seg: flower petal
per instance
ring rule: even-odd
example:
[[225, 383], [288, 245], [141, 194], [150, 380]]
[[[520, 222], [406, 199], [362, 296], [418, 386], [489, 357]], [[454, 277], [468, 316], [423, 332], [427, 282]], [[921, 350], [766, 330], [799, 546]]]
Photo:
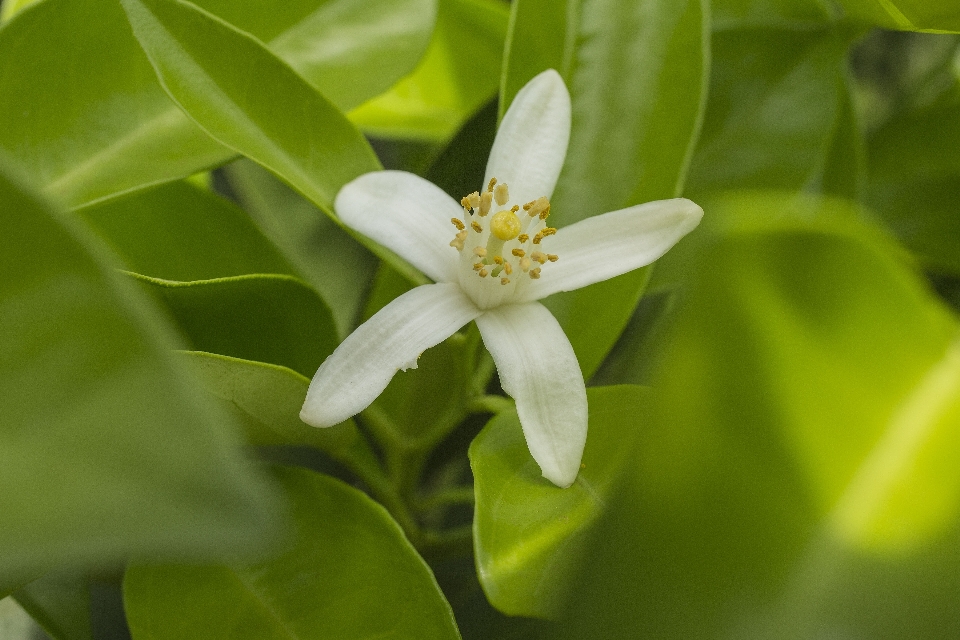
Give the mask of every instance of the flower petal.
[[420, 286], [395, 299], [352, 333], [322, 364], [311, 382], [300, 416], [303, 421], [313, 426], [324, 427], [335, 425], [358, 413], [370, 405], [385, 388], [399, 369], [416, 368], [416, 360], [423, 351], [441, 342], [481, 313], [455, 284], [444, 283]]
[[679, 198], [646, 203], [586, 219], [559, 230], [554, 237], [545, 239], [543, 251], [558, 255], [559, 261], [545, 265], [541, 279], [529, 283], [519, 296], [520, 300], [536, 300], [560, 291], [568, 291], [611, 278], [652, 263], [698, 225], [703, 215], [702, 208], [689, 200]]
[[437, 282], [456, 282], [459, 253], [449, 244], [457, 232], [450, 221], [452, 217], [463, 218], [463, 211], [460, 205], [437, 186], [413, 174], [399, 171], [381, 171], [362, 175], [344, 186], [337, 195], [334, 205], [337, 214], [346, 225], [390, 249]]
[[519, 91], [501, 122], [487, 164], [484, 187], [493, 176], [508, 185], [512, 202], [522, 204], [543, 196], [551, 197], [563, 165], [570, 135], [571, 117], [571, 103], [568, 91], [560, 75], [551, 69], [538, 74]]
[[518, 305], [508, 305], [485, 313], [476, 320], [486, 347], [496, 363], [503, 389], [514, 398], [528, 448], [540, 467], [544, 477], [562, 488], [570, 486], [577, 478], [587, 433], [587, 399], [583, 377], [573, 349], [558, 322], [545, 307], [537, 302]]

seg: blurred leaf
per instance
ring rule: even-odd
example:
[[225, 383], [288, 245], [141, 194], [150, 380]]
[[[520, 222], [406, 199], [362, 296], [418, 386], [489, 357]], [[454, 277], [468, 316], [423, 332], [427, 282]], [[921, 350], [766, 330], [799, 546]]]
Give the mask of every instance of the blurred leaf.
[[124, 585], [126, 608], [134, 638], [160, 640], [200, 637], [211, 640], [223, 638], [242, 639], [391, 638], [446, 639], [460, 638], [450, 610], [430, 571], [384, 509], [360, 492], [330, 478], [304, 470], [278, 469], [277, 473], [286, 490], [296, 527], [285, 549], [275, 557], [250, 565], [234, 564], [218, 566], [142, 566], [129, 568]]
[[164, 303], [195, 350], [284, 366], [306, 376], [312, 376], [323, 361], [338, 345], [335, 326], [328, 308], [315, 292], [297, 279], [282, 275], [252, 275], [191, 282], [175, 282], [131, 274]]
[[960, 631], [954, 607], [960, 583], [960, 465], [956, 464], [960, 441], [960, 366], [956, 353], [957, 323], [904, 264], [902, 252], [888, 238], [848, 215], [849, 204], [828, 200], [799, 200], [788, 194], [744, 194], [720, 198], [707, 204], [725, 223], [701, 249], [687, 295], [655, 377], [655, 405], [639, 436], [624, 482], [571, 599], [564, 637], [583, 637], [910, 638], [952, 638]]
[[821, 27], [831, 19], [835, 10], [828, 0], [714, 0], [711, 4], [712, 21], [714, 30], [724, 30], [754, 28], [814, 28]]
[[[137, 188], [183, 177], [227, 161], [234, 153], [211, 139], [171, 103], [134, 37], [119, 4], [113, 0], [47, 0], [19, 14], [0, 30], [0, 119], [17, 125], [0, 129], [0, 147], [15, 157], [47, 192], [74, 206]], [[383, 90], [415, 65], [428, 39], [435, 15], [433, 0], [329, 0], [319, 5], [316, 0], [233, 2], [222, 0], [197, 0], [199, 4], [234, 21], [264, 41], [334, 103], [347, 109]], [[257, 78], [258, 94], [268, 93], [266, 78]]]
[[458, 201], [465, 195], [479, 189], [483, 182], [487, 160], [495, 138], [497, 123], [498, 104], [496, 100], [491, 100], [468, 120], [436, 158], [426, 172], [426, 178], [441, 188], [449, 195]]
[[846, 98], [844, 68], [847, 44], [842, 37], [828, 30], [750, 29], [714, 33], [710, 96], [700, 141], [691, 165], [687, 191], [695, 199], [706, 192], [742, 188], [800, 189], [819, 180], [826, 162], [833, 135], [843, 115], [841, 106]]
[[241, 459], [232, 434], [235, 425], [193, 390], [191, 380], [168, 353], [175, 341], [153, 304], [114, 273], [114, 267], [87, 233], [34, 196], [16, 181], [0, 176], [0, 344], [0, 488], [0, 511], [5, 525], [0, 529], [0, 574], [7, 576], [49, 567], [118, 562], [133, 552], [182, 555], [217, 554], [227, 545], [241, 550], [262, 539], [273, 498]]
[[288, 260], [295, 264], [303, 279], [314, 287], [328, 304], [336, 322], [339, 335], [344, 338], [355, 328], [362, 304], [372, 281], [377, 264], [375, 257], [312, 204], [258, 165], [246, 159], [242, 159], [226, 167], [229, 184], [261, 230], [283, 251]]
[[78, 209], [77, 213], [118, 253], [129, 270], [150, 276], [169, 280], [190, 281], [258, 273], [297, 274], [271, 243], [263, 236], [245, 213], [227, 200], [186, 182], [175, 182]]
[[902, 242], [915, 254], [926, 268], [943, 273], [960, 274], [960, 218], [956, 215], [960, 192], [960, 99], [947, 97], [923, 108], [904, 111], [889, 121], [870, 137], [868, 150], [870, 178], [867, 201]]
[[3, 0], [2, 4], [0, 4], [0, 21], [7, 21], [16, 13], [39, 1], [37, 0]]
[[257, 446], [296, 445], [308, 446], [322, 451], [351, 469], [365, 471], [364, 477], [379, 473], [379, 462], [352, 420], [330, 428], [317, 428], [309, 426], [300, 420], [299, 415], [309, 384], [309, 379], [285, 367], [201, 352], [182, 352], [183, 360], [207, 391], [221, 400], [244, 428], [247, 442]]
[[910, 31], [953, 32], [960, 32], [960, 8], [954, 0], [837, 0], [847, 17], [883, 28]]
[[492, 420], [470, 446], [470, 459], [475, 479], [476, 500], [474, 526], [478, 573], [487, 596], [493, 605], [507, 614], [550, 618], [559, 616], [568, 590], [584, 557], [585, 544], [614, 487], [613, 481], [621, 470], [639, 425], [645, 423], [649, 394], [643, 387], [620, 386], [588, 389], [589, 415], [589, 435], [580, 474], [572, 488], [559, 489], [543, 478], [537, 464], [530, 455], [516, 413], [503, 413]]
[[55, 640], [94, 640], [91, 618], [91, 595], [87, 576], [79, 574], [50, 573], [18, 590], [13, 597], [44, 629]]
[[449, 138], [472, 114], [497, 93], [508, 19], [507, 6], [500, 0], [439, 0], [436, 26], [428, 48], [416, 69], [387, 92], [365, 103], [350, 113], [350, 119], [367, 132], [380, 137], [397, 137], [439, 141]]
[[[700, 0], [677, 2], [658, 0], [600, 2], [596, 0], [560, 3], [543, 0], [518, 0], [515, 4], [503, 82], [502, 113], [524, 83], [546, 68], [556, 68], [565, 79], [573, 101], [573, 122], [567, 158], [552, 200], [553, 221], [559, 226], [638, 203], [680, 195], [690, 157], [699, 132], [709, 65], [709, 12]], [[593, 374], [631, 316], [650, 274], [643, 270], [576, 291], [553, 296], [544, 303], [556, 315], [571, 341], [586, 378]]]

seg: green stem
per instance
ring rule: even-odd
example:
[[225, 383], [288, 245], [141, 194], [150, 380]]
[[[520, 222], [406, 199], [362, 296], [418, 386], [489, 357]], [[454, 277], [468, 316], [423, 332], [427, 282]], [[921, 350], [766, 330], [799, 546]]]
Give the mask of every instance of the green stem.
[[474, 490], [472, 486], [458, 487], [438, 491], [419, 501], [415, 507], [418, 512], [424, 512], [443, 507], [454, 505], [473, 504], [475, 499]]
[[505, 411], [513, 410], [515, 406], [512, 400], [502, 396], [484, 395], [472, 398], [468, 405], [468, 410], [472, 413], [487, 413], [498, 414]]

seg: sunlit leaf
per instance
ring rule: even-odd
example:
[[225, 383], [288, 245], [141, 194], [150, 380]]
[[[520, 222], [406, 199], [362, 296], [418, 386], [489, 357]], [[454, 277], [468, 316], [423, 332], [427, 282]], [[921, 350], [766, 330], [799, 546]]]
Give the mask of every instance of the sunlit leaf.
[[136, 566], [128, 570], [124, 586], [125, 605], [134, 639], [179, 640], [183, 638], [281, 640], [388, 638], [455, 639], [460, 637], [450, 610], [431, 573], [385, 510], [360, 492], [330, 478], [304, 470], [278, 469], [277, 473], [288, 496], [295, 528], [286, 545], [274, 556], [254, 564], [233, 564], [213, 566]]

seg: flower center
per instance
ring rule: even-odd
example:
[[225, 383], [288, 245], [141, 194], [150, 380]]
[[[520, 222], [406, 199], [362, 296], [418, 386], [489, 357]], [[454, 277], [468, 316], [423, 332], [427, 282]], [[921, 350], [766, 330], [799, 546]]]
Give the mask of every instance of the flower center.
[[[474, 192], [460, 200], [465, 212], [463, 218], [452, 218], [451, 222], [457, 229], [457, 234], [450, 244], [461, 253], [461, 283], [483, 300], [480, 306], [492, 306], [506, 301], [504, 296], [514, 292], [520, 283], [515, 279], [523, 273], [533, 279], [539, 279], [542, 265], [558, 260], [558, 255], [544, 253], [540, 250], [543, 239], [556, 233], [556, 229], [546, 226], [546, 220], [550, 213], [550, 202], [543, 196], [522, 206], [517, 205], [507, 208], [510, 202], [508, 185], [493, 178], [483, 193]], [[485, 294], [484, 290], [498, 280], [502, 290]], [[495, 204], [501, 209], [487, 219]]]

